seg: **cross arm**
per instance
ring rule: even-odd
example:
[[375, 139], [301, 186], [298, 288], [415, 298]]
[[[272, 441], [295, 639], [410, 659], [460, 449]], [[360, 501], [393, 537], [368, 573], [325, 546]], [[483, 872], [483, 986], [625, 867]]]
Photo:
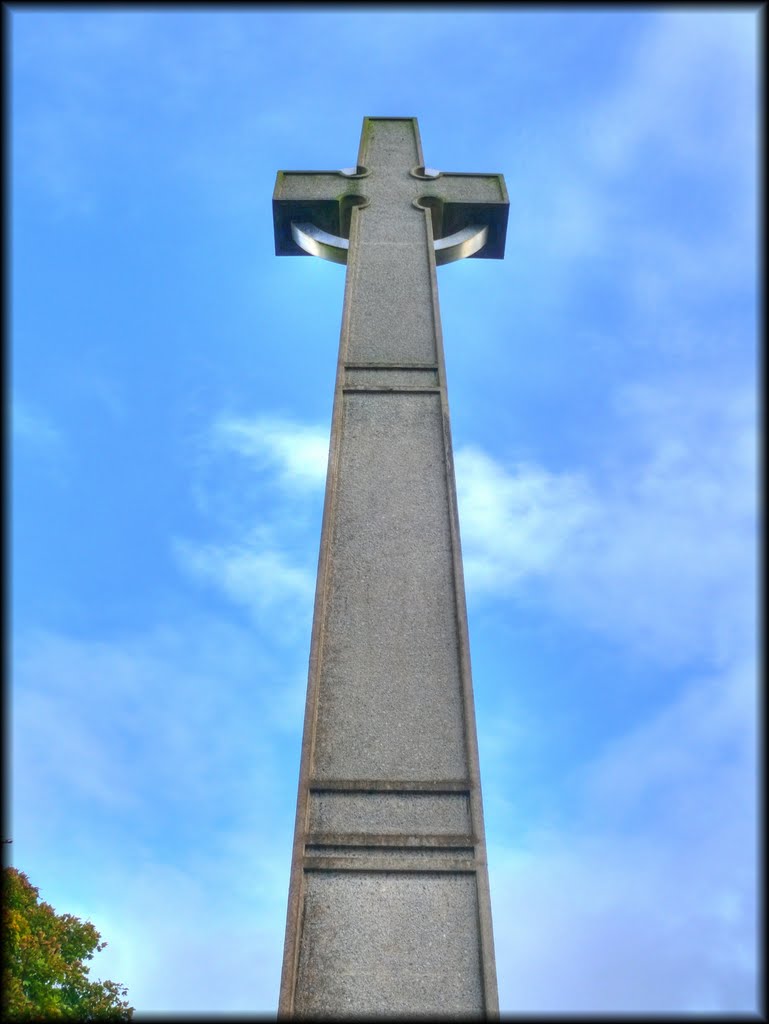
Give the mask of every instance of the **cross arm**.
[[273, 197], [273, 217], [276, 255], [306, 255], [310, 254], [298, 246], [292, 237], [291, 222], [308, 222], [332, 235], [346, 237], [349, 231], [350, 208], [360, 202], [357, 179], [366, 175], [353, 168], [350, 172], [336, 171], [278, 171]]
[[484, 174], [440, 172], [420, 168], [424, 173], [413, 173], [423, 182], [422, 197], [427, 199], [432, 213], [435, 238], [449, 236], [472, 225], [485, 226], [488, 231], [487, 241], [481, 250], [472, 254], [479, 258], [504, 258], [509, 205], [508, 195], [503, 174]]

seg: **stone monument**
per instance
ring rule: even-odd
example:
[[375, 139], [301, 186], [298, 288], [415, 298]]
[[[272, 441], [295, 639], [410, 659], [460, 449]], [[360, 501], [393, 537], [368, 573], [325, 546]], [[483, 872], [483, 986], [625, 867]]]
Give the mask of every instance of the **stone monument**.
[[364, 117], [357, 166], [341, 171], [279, 171], [273, 201], [276, 254], [315, 255], [347, 265], [346, 281], [316, 595], [279, 1010], [280, 1018], [439, 1015], [497, 1016], [498, 1004], [464, 589], [435, 265], [466, 257], [503, 258], [509, 202], [502, 174], [443, 173], [424, 167], [416, 118]]

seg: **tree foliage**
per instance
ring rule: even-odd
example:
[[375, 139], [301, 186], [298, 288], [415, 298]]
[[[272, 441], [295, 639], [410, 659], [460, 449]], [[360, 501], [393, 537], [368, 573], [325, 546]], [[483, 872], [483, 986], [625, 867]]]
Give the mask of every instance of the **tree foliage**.
[[89, 981], [87, 961], [106, 945], [93, 925], [68, 914], [58, 915], [49, 904], [39, 901], [39, 890], [31, 884], [24, 873], [12, 867], [5, 867], [3, 882], [3, 1019], [17, 1021], [63, 1018], [82, 1020], [129, 1020], [134, 1012], [125, 999], [127, 989], [113, 981]]

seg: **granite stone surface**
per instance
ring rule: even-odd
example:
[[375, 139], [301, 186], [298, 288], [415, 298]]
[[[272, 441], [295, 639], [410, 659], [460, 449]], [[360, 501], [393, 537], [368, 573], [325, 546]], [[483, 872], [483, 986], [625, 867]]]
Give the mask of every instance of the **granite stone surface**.
[[438, 387], [438, 377], [436, 369], [413, 368], [393, 368], [389, 367], [367, 368], [351, 367], [346, 370], [345, 382], [346, 386], [378, 388], [385, 388]]
[[348, 285], [350, 306], [350, 329], [348, 355], [349, 361], [386, 360], [394, 363], [435, 361], [436, 357], [434, 316], [431, 300], [430, 268], [424, 228], [425, 214], [411, 207], [408, 212], [408, 227], [401, 230], [413, 244], [379, 248], [375, 239], [370, 239], [366, 218], [360, 217], [361, 247], [367, 247], [369, 257], [352, 275]]
[[379, 867], [395, 864], [402, 867], [417, 868], [425, 866], [429, 869], [436, 864], [443, 865], [448, 861], [463, 860], [472, 866], [474, 851], [472, 846], [454, 846], [450, 847], [399, 845], [392, 846], [353, 844], [337, 845], [329, 843], [307, 843], [305, 849], [308, 869], [312, 868], [312, 857], [331, 857], [360, 861], [364, 858], [372, 865]]
[[384, 1017], [406, 1016], [413, 1013], [479, 1015], [484, 1014], [477, 921], [478, 913], [475, 877], [471, 874], [335, 872], [311, 872], [306, 875], [303, 936], [299, 956], [297, 986], [298, 1017], [328, 1016], [343, 1018], [369, 1014]]
[[440, 395], [431, 393], [346, 393], [330, 569], [313, 767], [314, 778], [395, 779], [425, 779], [464, 778], [467, 772], [461, 690], [458, 667], [456, 614], [448, 516], [448, 500]]
[[312, 793], [310, 797], [308, 828], [310, 832], [333, 833], [411, 834], [415, 836], [447, 834], [454, 835], [468, 835], [472, 832], [467, 795], [462, 793], [380, 792], [373, 793], [321, 791]]

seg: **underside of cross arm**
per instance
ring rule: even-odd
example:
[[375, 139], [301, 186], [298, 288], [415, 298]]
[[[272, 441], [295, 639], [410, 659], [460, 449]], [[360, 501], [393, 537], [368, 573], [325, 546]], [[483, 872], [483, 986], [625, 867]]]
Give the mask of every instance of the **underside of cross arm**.
[[480, 251], [473, 253], [473, 257], [500, 259], [504, 257], [509, 207], [508, 196], [503, 174], [473, 174], [443, 172], [437, 178], [423, 182], [422, 197], [430, 197], [439, 201], [441, 210], [434, 212], [434, 226], [439, 225], [438, 230], [442, 237], [449, 236], [469, 226], [485, 226], [488, 230], [487, 241]]
[[348, 178], [336, 171], [278, 171], [273, 197], [273, 213], [276, 255], [308, 255], [293, 240], [291, 232], [291, 221], [308, 222], [333, 235], [341, 235], [344, 203], [345, 197], [359, 194], [360, 187], [356, 180]]

